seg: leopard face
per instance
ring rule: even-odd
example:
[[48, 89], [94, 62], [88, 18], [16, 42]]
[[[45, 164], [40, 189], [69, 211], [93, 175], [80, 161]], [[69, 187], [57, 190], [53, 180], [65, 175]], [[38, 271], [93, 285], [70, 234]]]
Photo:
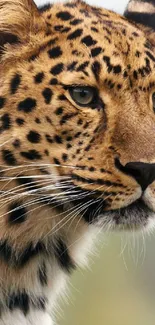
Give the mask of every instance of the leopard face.
[[[1, 133], [0, 158], [1, 164], [1, 197], [4, 219], [12, 223], [25, 223], [26, 216], [31, 220], [30, 205], [34, 204], [34, 209], [45, 209], [49, 206], [59, 212], [60, 221], [64, 211], [74, 212], [74, 217], [87, 223], [115, 229], [137, 229], [147, 227], [154, 223], [155, 211], [155, 74], [155, 52], [154, 45], [145, 34], [145, 30], [114, 13], [106, 10], [90, 6], [80, 1], [69, 3], [50, 5], [39, 11], [33, 4], [30, 14], [27, 9], [23, 15], [22, 28], [20, 28], [21, 21], [15, 26], [9, 22], [9, 32], [2, 31], [2, 36], [0, 95], [1, 123], [0, 129]], [[29, 24], [23, 23], [27, 17]], [[10, 45], [10, 33], [12, 41]]]

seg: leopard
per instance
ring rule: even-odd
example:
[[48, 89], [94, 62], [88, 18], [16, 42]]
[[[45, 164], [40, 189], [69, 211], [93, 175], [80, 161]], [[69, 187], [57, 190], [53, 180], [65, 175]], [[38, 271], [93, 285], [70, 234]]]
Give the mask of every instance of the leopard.
[[76, 268], [87, 266], [89, 254], [93, 249], [100, 232], [111, 231], [130, 232], [153, 231], [155, 224], [155, 0], [130, 0], [123, 15], [77, 0], [46, 4], [39, 7], [31, 0], [0, 0], [0, 180], [0, 325], [51, 325], [55, 322], [54, 311], [57, 306], [57, 298], [64, 293], [70, 275]]

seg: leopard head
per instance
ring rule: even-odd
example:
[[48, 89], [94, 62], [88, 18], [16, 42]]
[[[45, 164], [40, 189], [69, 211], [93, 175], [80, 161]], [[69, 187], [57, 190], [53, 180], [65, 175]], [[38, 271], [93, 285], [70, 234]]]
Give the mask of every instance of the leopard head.
[[[3, 222], [9, 221], [12, 225], [26, 222], [30, 226], [34, 216], [33, 229], [36, 223], [44, 227], [44, 220], [37, 219], [38, 210], [51, 208], [58, 213], [60, 221], [65, 217], [67, 221], [76, 219], [80, 222], [121, 229], [140, 229], [154, 224], [155, 220], [155, 48], [154, 40], [155, 34], [155, 5], [151, 2], [141, 2], [131, 1], [124, 17], [107, 10], [87, 5], [82, 1], [77, 1], [48, 5], [38, 9], [31, 0], [7, 0], [0, 3], [0, 95], [1, 124], [0, 128], [1, 136], [0, 153], [1, 175], [1, 199], [4, 218]], [[49, 216], [47, 229], [51, 227], [51, 220]], [[29, 221], [24, 219], [27, 213]]]

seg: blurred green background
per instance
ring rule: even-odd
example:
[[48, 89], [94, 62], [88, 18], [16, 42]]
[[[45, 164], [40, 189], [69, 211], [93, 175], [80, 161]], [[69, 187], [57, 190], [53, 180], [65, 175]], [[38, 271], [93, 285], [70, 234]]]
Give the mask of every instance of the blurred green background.
[[59, 325], [123, 325], [155, 325], [155, 255], [154, 250], [155, 240], [154, 236], [145, 235], [145, 239], [142, 235], [133, 234], [129, 235], [113, 234], [108, 236], [103, 233], [97, 248], [97, 253], [90, 258], [89, 269], [85, 270], [80, 269], [75, 271], [71, 279], [67, 296], [65, 302], [61, 303], [57, 313], [57, 321]]

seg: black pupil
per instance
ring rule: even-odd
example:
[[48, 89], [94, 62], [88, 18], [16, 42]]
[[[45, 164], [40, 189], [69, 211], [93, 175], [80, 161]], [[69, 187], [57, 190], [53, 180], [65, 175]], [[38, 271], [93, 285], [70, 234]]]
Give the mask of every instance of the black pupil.
[[89, 96], [90, 95], [91, 97], [90, 91], [86, 90], [80, 90], [79, 92], [81, 97], [84, 98]]

